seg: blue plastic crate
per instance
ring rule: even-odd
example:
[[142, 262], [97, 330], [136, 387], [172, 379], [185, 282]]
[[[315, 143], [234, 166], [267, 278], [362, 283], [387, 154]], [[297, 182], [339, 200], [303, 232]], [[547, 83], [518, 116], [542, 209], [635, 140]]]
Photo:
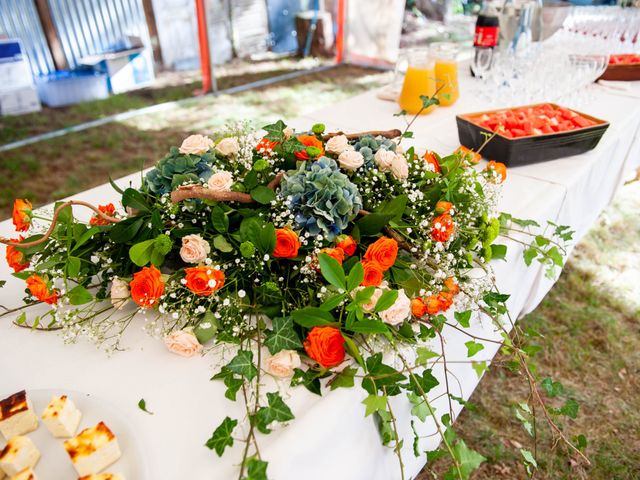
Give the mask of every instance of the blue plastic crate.
[[93, 71], [94, 70], [64, 70], [38, 77], [36, 80], [37, 87], [40, 98], [42, 102], [51, 107], [59, 107], [82, 102], [107, 98], [109, 94], [106, 74]]

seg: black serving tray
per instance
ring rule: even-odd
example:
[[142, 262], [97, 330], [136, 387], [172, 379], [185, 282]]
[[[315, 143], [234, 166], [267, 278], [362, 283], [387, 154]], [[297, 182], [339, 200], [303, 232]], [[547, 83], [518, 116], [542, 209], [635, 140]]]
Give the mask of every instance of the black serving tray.
[[[516, 166], [542, 162], [575, 155], [594, 149], [609, 126], [608, 122], [574, 110], [575, 113], [596, 122], [596, 125], [570, 131], [515, 138], [509, 138], [498, 133], [486, 145], [481, 152], [482, 156], [489, 159], [499, 161], [509, 166]], [[465, 114], [456, 116], [460, 144], [476, 152], [486, 140], [486, 134], [493, 135], [493, 132], [476, 124], [474, 120], [483, 115], [506, 110], [499, 109], [488, 111]], [[534, 107], [543, 104], [536, 104], [513, 108], [521, 108]], [[556, 104], [544, 102], [558, 108]]]

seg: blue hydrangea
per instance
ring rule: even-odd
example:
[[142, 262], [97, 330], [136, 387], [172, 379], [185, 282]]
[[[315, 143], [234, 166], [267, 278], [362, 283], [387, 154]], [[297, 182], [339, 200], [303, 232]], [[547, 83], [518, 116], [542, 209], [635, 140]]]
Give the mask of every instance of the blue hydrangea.
[[162, 195], [170, 192], [183, 183], [196, 182], [200, 179], [207, 180], [212, 175], [211, 162], [213, 157], [209, 154], [205, 154], [201, 156], [180, 154], [174, 146], [166, 156], [157, 163], [155, 167], [147, 173], [145, 178], [146, 184], [151, 192], [155, 194]]
[[389, 139], [383, 138], [376, 138], [370, 135], [365, 135], [358, 140], [354, 145], [354, 149], [362, 154], [364, 159], [364, 168], [367, 169], [374, 166], [374, 154], [380, 149], [390, 150], [395, 152], [397, 146], [395, 142]]
[[282, 182], [280, 195], [285, 198], [290, 209], [294, 215], [296, 227], [303, 229], [314, 235], [321, 234], [331, 241], [347, 227], [350, 220], [354, 218], [362, 207], [362, 200], [357, 188], [346, 175], [342, 173], [334, 160], [326, 157], [322, 157], [316, 161], [303, 163], [295, 173], [289, 176]]

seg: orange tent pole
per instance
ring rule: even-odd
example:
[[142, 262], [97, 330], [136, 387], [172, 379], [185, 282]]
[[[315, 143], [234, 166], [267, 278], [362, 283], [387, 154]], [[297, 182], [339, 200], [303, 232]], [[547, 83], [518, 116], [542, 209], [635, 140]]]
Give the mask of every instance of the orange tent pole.
[[212, 88], [211, 67], [210, 54], [205, 9], [204, 0], [195, 0], [196, 8], [200, 57], [202, 76], [202, 91], [196, 93], [201, 94], [210, 92]]
[[337, 5], [337, 14], [336, 21], [337, 25], [336, 40], [336, 50], [335, 63], [339, 64], [343, 63], [344, 59], [344, 37], [345, 29], [346, 7], [346, 0], [338, 0]]

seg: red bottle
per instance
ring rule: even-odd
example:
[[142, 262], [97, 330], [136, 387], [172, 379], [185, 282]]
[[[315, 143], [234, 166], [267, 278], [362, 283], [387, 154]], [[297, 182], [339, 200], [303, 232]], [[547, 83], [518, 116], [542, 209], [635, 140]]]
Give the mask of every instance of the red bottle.
[[474, 47], [475, 51], [474, 60], [471, 67], [474, 76], [483, 77], [486, 72], [490, 70], [492, 64], [494, 49], [498, 43], [499, 37], [499, 18], [496, 9], [490, 3], [486, 3], [480, 12], [477, 19], [474, 38]]

